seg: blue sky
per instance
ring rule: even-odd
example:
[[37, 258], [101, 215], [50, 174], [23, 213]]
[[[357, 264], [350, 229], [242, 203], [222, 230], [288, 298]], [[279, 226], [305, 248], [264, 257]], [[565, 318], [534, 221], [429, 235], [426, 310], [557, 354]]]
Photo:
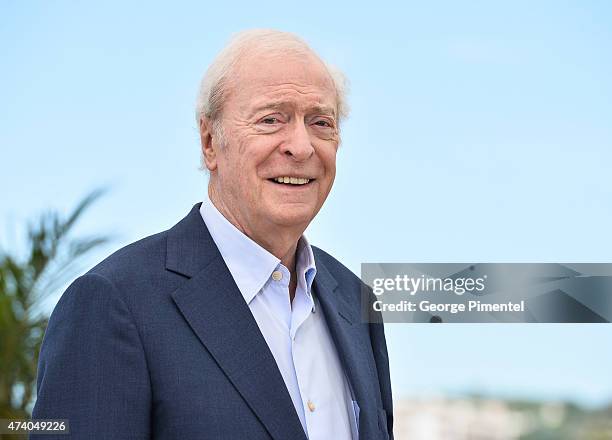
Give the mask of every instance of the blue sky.
[[[610, 177], [612, 158], [612, 5], [599, 1], [429, 2], [377, 3], [367, 8], [336, 2], [283, 3], [127, 2], [5, 1], [0, 4], [0, 184], [3, 189], [0, 207], [0, 244], [16, 248], [23, 223], [48, 207], [68, 211], [86, 192], [103, 185], [111, 189], [79, 227], [81, 234], [107, 232], [117, 236], [112, 245], [93, 256], [92, 263], [122, 245], [171, 226], [203, 197], [207, 180], [198, 169], [198, 137], [192, 111], [199, 80], [209, 62], [233, 32], [252, 27], [272, 27], [301, 34], [326, 59], [344, 70], [351, 82], [351, 117], [345, 124], [335, 187], [323, 210], [306, 233], [311, 241], [335, 255], [358, 274], [360, 262], [611, 262], [612, 184]], [[396, 396], [473, 392], [536, 398], [569, 398], [588, 405], [612, 400], [612, 349], [611, 325], [394, 325], [387, 328]]]

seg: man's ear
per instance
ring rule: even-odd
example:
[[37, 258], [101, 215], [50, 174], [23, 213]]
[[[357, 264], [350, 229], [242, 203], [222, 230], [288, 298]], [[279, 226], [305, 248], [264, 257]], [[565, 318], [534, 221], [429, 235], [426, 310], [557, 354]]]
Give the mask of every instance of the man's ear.
[[201, 150], [203, 159], [203, 163], [209, 171], [214, 171], [217, 167], [217, 154], [218, 142], [213, 143], [212, 132], [212, 121], [205, 117], [201, 117], [200, 120], [200, 126]]

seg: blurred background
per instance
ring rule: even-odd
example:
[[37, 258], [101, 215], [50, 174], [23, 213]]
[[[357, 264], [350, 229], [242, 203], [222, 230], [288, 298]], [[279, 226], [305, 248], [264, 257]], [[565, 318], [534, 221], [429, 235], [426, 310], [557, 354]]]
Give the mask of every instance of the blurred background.
[[[199, 141], [194, 115], [195, 95], [204, 70], [232, 33], [252, 27], [270, 27], [298, 33], [326, 60], [341, 68], [351, 81], [351, 117], [344, 123], [336, 183], [328, 201], [306, 233], [310, 241], [338, 258], [359, 275], [361, 262], [611, 262], [612, 186], [610, 171], [612, 160], [612, 3], [601, 1], [486, 1], [376, 2], [365, 6], [336, 2], [280, 3], [242, 2], [93, 2], [4, 0], [0, 2], [0, 322], [0, 418], [27, 416], [33, 404], [36, 357], [47, 316], [70, 281], [119, 247], [172, 226], [205, 194], [207, 178], [199, 169]], [[612, 439], [612, 327], [608, 324], [454, 324], [390, 324], [386, 326], [394, 394], [397, 439]]]

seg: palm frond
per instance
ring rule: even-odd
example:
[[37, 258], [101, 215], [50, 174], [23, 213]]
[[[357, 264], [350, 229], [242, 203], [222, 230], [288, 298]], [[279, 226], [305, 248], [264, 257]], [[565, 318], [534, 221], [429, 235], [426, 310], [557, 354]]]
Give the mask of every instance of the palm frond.
[[102, 188], [90, 193], [79, 202], [65, 219], [59, 213], [50, 211], [43, 214], [34, 222], [30, 224], [27, 230], [27, 250], [26, 257], [21, 259], [4, 251], [0, 251], [0, 418], [18, 415], [25, 417], [34, 395], [38, 355], [48, 320], [41, 307], [42, 300], [50, 293], [61, 287], [74, 272], [83, 258], [93, 250], [109, 241], [109, 237], [99, 236], [72, 238], [71, 234], [76, 224], [91, 205], [106, 192]]

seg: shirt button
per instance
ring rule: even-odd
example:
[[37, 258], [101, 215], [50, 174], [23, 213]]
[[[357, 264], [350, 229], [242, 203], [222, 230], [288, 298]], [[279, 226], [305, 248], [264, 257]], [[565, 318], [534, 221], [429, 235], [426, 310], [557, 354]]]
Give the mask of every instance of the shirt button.
[[309, 412], [314, 412], [316, 408], [313, 402], [309, 400], [307, 403], [308, 409], [311, 411]]
[[272, 276], [273, 280], [278, 281], [280, 281], [281, 280], [283, 276], [281, 271], [274, 271], [272, 274]]

